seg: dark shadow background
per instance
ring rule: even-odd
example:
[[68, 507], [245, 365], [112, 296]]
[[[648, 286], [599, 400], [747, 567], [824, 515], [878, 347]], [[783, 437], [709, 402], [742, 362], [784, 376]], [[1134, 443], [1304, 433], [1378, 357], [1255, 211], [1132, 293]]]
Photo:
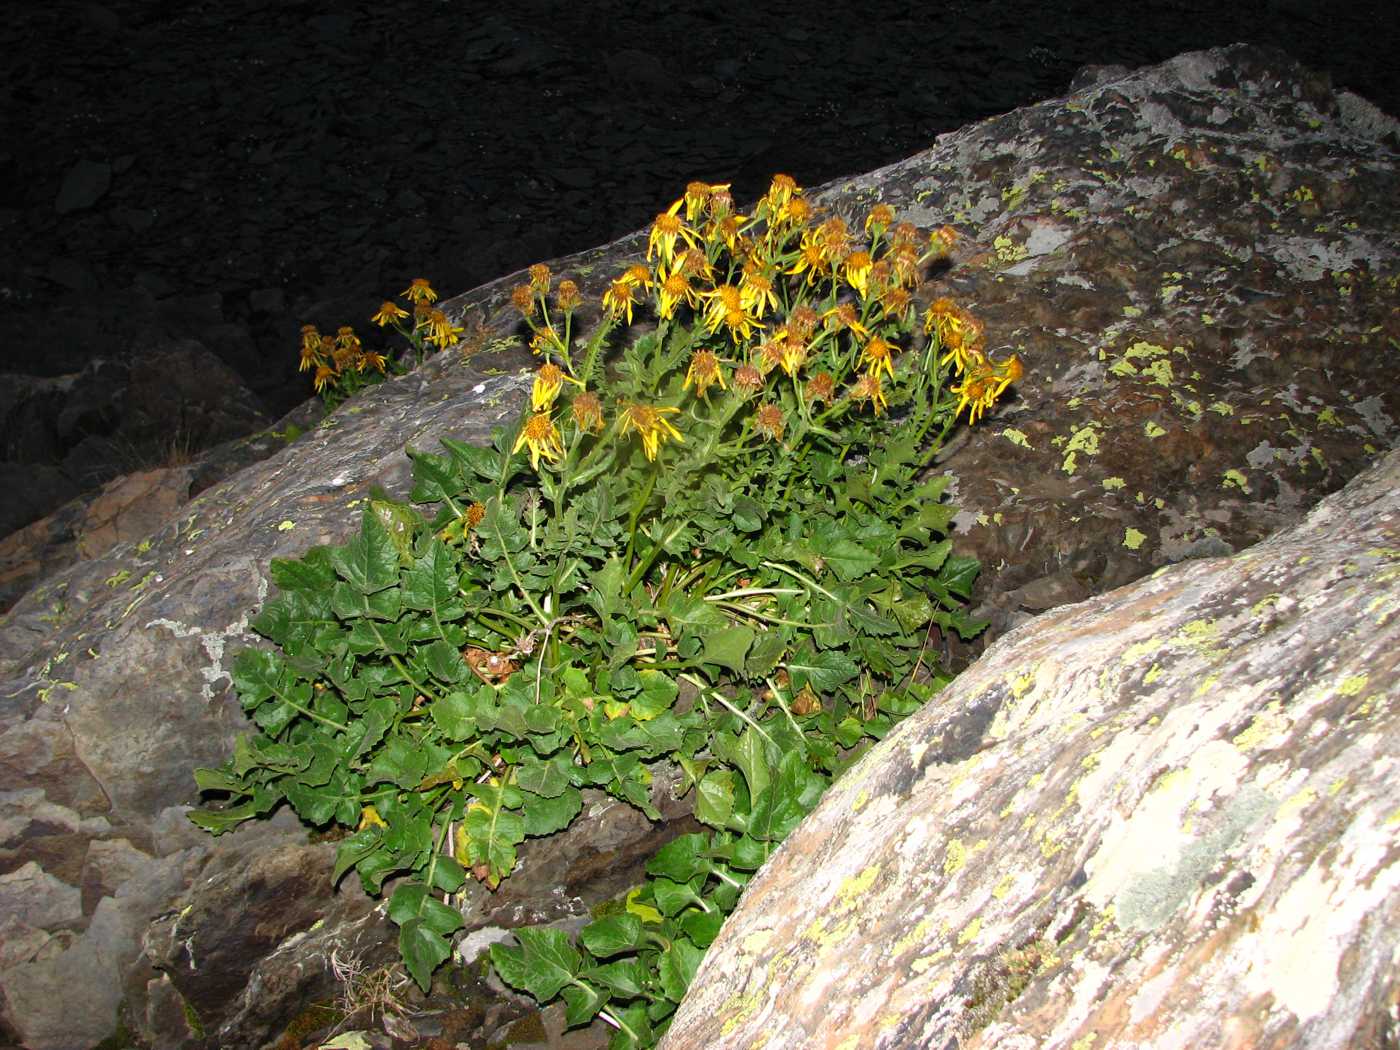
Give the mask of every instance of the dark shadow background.
[[[297, 329], [305, 321], [369, 329], [367, 315], [421, 274], [448, 296], [529, 264], [608, 241], [645, 225], [694, 178], [733, 182], [737, 200], [755, 197], [778, 170], [809, 186], [899, 160], [963, 124], [1062, 93], [1083, 64], [1150, 64], [1188, 50], [1244, 41], [1279, 47], [1392, 113], [1400, 112], [1395, 3], [1214, 0], [1105, 4], [1083, 0], [992, 2], [810, 4], [724, 0], [695, 6], [652, 0], [522, 0], [497, 6], [459, 0], [311, 3], [294, 0], [107, 0], [103, 3], [10, 2], [0, 30], [0, 371], [44, 377], [75, 372], [93, 358], [143, 354], [169, 338], [197, 338], [241, 374], [273, 417], [304, 399], [310, 386], [296, 371]], [[23, 460], [23, 442], [7, 433], [0, 459]]]

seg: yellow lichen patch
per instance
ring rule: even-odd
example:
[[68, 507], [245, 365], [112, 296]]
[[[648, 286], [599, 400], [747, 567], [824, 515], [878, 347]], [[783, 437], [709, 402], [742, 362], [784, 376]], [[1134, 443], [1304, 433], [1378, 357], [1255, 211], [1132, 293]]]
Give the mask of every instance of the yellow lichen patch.
[[1250, 751], [1283, 734], [1291, 727], [1291, 722], [1282, 712], [1281, 703], [1276, 700], [1268, 703], [1263, 710], [1255, 716], [1247, 727], [1234, 737], [1232, 742], [1243, 751]]
[[1274, 818], [1279, 821], [1288, 820], [1301, 813], [1301, 811], [1316, 800], [1318, 794], [1311, 788], [1304, 788], [1291, 796], [1279, 805]]
[[921, 974], [951, 956], [951, 950], [945, 946], [929, 955], [917, 959], [910, 965], [910, 969], [917, 974]]
[[1336, 693], [1340, 696], [1350, 697], [1360, 695], [1366, 687], [1369, 677], [1365, 672], [1345, 679], [1337, 686]]
[[1110, 491], [1121, 489], [1125, 487], [1126, 483], [1122, 477], [1115, 476], [1103, 479], [1102, 485], [1105, 490]]
[[1143, 681], [1145, 685], [1153, 684], [1160, 677], [1163, 672], [1161, 665], [1154, 663], [1144, 676]]
[[1080, 452], [1088, 456], [1097, 455], [1100, 449], [1098, 428], [1102, 425], [1092, 421], [1082, 427], [1075, 429], [1065, 446], [1065, 455], [1061, 469], [1068, 474], [1074, 474], [1077, 463], [1077, 456]]
[[1206, 676], [1198, 685], [1193, 694], [1193, 697], [1198, 697], [1204, 695], [1212, 690], [1218, 682], [1220, 677], [1217, 673], [1213, 673]]
[[742, 951], [749, 954], [758, 954], [772, 941], [773, 933], [769, 928], [752, 932], [744, 938], [741, 944]]
[[1224, 654], [1224, 650], [1216, 644], [1219, 636], [1219, 627], [1215, 620], [1208, 619], [1195, 619], [1183, 625], [1173, 640], [1188, 646], [1203, 656], [1213, 658]]
[[926, 916], [910, 930], [895, 942], [893, 949], [894, 954], [900, 954], [915, 946], [926, 942], [937, 928], [937, 920], [932, 916]]
[[1004, 900], [1010, 892], [1014, 883], [1013, 875], [1005, 874], [992, 889], [992, 895], [999, 900]]
[[1153, 439], [1163, 436], [1166, 432], [1165, 429], [1153, 421], [1149, 420], [1144, 424], [1144, 432], [1148, 438]]
[[1124, 665], [1136, 663], [1149, 654], [1159, 651], [1166, 643], [1160, 639], [1151, 639], [1141, 642], [1135, 643], [1124, 650], [1119, 662]]
[[857, 875], [849, 877], [844, 881], [838, 890], [838, 897], [844, 905], [849, 906], [864, 896], [867, 891], [873, 886], [881, 871], [881, 865], [873, 864], [868, 866]]
[[949, 839], [945, 849], [945, 856], [943, 864], [943, 872], [945, 876], [950, 877], [965, 866], [968, 854], [965, 846], [960, 839]]
[[1001, 432], [1001, 436], [1013, 444], [1029, 449], [1031, 448], [1028, 440], [1026, 436], [1022, 431], [1010, 428], [1006, 428]]
[[997, 236], [993, 242], [993, 248], [999, 261], [1009, 264], [1024, 260], [1030, 252], [1025, 245], [1018, 245], [1011, 238], [1004, 236]]
[[1221, 488], [1236, 488], [1247, 494], [1251, 491], [1247, 476], [1237, 469], [1228, 469], [1222, 476]]
[[1130, 550], [1139, 550], [1147, 537], [1146, 534], [1134, 528], [1130, 527], [1125, 530], [1122, 546]]
[[958, 934], [957, 941], [960, 946], [964, 946], [976, 939], [980, 932], [982, 923], [981, 916], [976, 917]]
[[852, 801], [851, 806], [852, 812], [858, 813], [866, 804], [869, 799], [869, 793], [867, 789], [863, 787], [861, 789]]

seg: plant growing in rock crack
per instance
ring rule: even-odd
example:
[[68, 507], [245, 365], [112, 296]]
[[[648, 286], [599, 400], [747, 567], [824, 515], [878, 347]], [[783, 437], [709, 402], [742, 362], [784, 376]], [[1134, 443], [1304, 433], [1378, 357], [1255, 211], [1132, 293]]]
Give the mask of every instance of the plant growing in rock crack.
[[[371, 894], [396, 879], [388, 904], [408, 971], [425, 990], [463, 921], [453, 898], [471, 878], [493, 889], [512, 873], [521, 841], [565, 829], [581, 811], [584, 789], [602, 789], [658, 820], [652, 773], [668, 763], [706, 832], [678, 837], [647, 863], [650, 878], [572, 939], [558, 929], [519, 929], [517, 946], [494, 945], [490, 956], [501, 978], [544, 1002], [562, 996], [571, 1025], [603, 1017], [621, 1048], [651, 1044], [664, 1029], [700, 958], [751, 876], [859, 751], [932, 696], [948, 678], [928, 657], [935, 631], [970, 637], [983, 628], [963, 612], [978, 565], [951, 552], [944, 478], [925, 471], [963, 407], [974, 420], [1022, 373], [1019, 360], [988, 357], [978, 321], [945, 299], [928, 306], [919, 339], [912, 291], [923, 263], [948, 251], [955, 236], [947, 227], [926, 238], [876, 204], [860, 236], [837, 217], [821, 219], [791, 180], [779, 175], [749, 216], [737, 213], [726, 187], [695, 183], [653, 224], [646, 262], [629, 267], [602, 295], [602, 320], [586, 340], [575, 337], [580, 291], [537, 264], [512, 296], [542, 360], [520, 421], [485, 449], [444, 438], [444, 453], [413, 450], [415, 506], [382, 499], [369, 502], [356, 538], [270, 567], [279, 590], [252, 623], [281, 650], [245, 650], [234, 663], [234, 684], [258, 729], [222, 768], [197, 770], [198, 785], [228, 799], [191, 817], [216, 834], [287, 801], [307, 823], [354, 828], [339, 844], [333, 879], [354, 869]], [[614, 354], [609, 339], [646, 300], [655, 309], [657, 328]]]
[[[312, 324], [302, 326], [299, 371], [312, 371], [314, 388], [328, 411], [367, 387], [383, 381], [389, 373], [401, 374], [407, 370], [407, 365], [375, 351], [367, 351], [351, 325], [340, 327], [335, 336], [324, 335]], [[442, 309], [433, 305], [439, 296], [426, 279], [416, 277], [400, 295], [413, 307], [411, 312], [386, 299], [370, 320], [382, 328], [391, 326], [410, 343], [415, 365], [434, 349], [445, 349], [459, 342], [463, 330], [449, 320]], [[410, 316], [414, 322], [410, 327], [403, 324]]]

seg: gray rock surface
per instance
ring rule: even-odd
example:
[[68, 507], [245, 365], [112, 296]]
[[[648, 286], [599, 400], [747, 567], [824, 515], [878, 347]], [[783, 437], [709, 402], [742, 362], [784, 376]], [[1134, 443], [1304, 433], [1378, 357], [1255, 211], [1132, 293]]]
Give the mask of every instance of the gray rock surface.
[[1393, 452], [1297, 525], [1235, 555], [1180, 565], [1087, 602], [1050, 611], [997, 641], [978, 663], [888, 737], [834, 787], [759, 873], [705, 958], [662, 1050], [768, 1047], [1294, 1047], [1321, 1050], [1392, 1046], [1397, 1036], [1395, 931], [1400, 921], [1400, 452]]
[[[908, 161], [813, 192], [816, 202], [856, 220], [879, 198], [920, 224], [955, 223], [964, 239], [950, 270], [932, 275], [926, 296], [950, 295], [984, 319], [993, 349], [1017, 348], [1027, 368], [1015, 396], [949, 451], [966, 528], [958, 543], [985, 561], [979, 598], [997, 633], [1037, 611], [1106, 591], [1173, 561], [1240, 550], [1301, 516], [1396, 441], [1400, 393], [1374, 365], [1396, 340], [1400, 173], [1390, 124], [1279, 56], [1228, 48], [1094, 81], [1079, 92], [948, 134]], [[480, 443], [518, 408], [529, 379], [508, 296], [515, 274], [446, 304], [468, 330], [467, 352], [439, 354], [411, 375], [377, 387], [293, 443], [260, 443], [261, 460], [205, 490], [149, 532], [50, 574], [0, 619], [0, 792], [42, 791], [24, 804], [27, 823], [0, 842], [5, 873], [37, 870], [81, 903], [79, 915], [51, 928], [25, 920], [0, 976], [4, 1025], [33, 1050], [68, 1050], [53, 1026], [57, 1000], [77, 1032], [115, 1026], [112, 998], [62, 1002], [57, 993], [73, 974], [116, 974], [126, 1020], [153, 1045], [254, 1045], [270, 1039], [313, 998], [334, 992], [325, 964], [330, 945], [371, 940], [372, 920], [324, 883], [290, 880], [305, 907], [266, 957], [235, 973], [189, 972], [154, 932], [187, 907], [199, 912], [207, 876], [282, 846], [296, 828], [275, 821], [211, 841], [183, 820], [197, 800], [190, 770], [222, 761], [245, 724], [227, 677], [232, 653], [255, 640], [246, 623], [268, 591], [268, 561], [349, 536], [373, 487], [403, 497], [410, 487], [406, 443], [431, 450], [442, 435]], [[473, 944], [509, 925], [580, 917], [597, 894], [616, 891], [665, 832], [616, 807], [596, 813], [574, 839], [547, 841], [498, 895], [468, 901]], [[646, 244], [641, 234], [551, 264], [594, 297]], [[150, 855], [159, 877], [136, 893], [131, 850]], [[181, 1027], [190, 995], [201, 1001], [202, 1037]], [[40, 819], [44, 804], [64, 808], [61, 820]], [[258, 890], [277, 901], [276, 880]]]

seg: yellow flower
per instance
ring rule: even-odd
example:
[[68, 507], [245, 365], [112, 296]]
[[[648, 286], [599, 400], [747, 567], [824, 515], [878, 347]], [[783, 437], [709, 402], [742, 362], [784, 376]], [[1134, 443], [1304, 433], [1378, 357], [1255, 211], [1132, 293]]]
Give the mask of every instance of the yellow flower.
[[776, 217], [781, 214], [784, 207], [793, 196], [801, 192], [796, 182], [789, 176], [785, 174], [775, 174], [772, 178], [769, 189], [760, 204], [766, 207], [770, 216]]
[[552, 405], [567, 377], [559, 367], [547, 361], [537, 372], [532, 386], [532, 409], [538, 413]]
[[390, 301], [383, 301], [378, 311], [370, 318], [371, 322], [381, 327], [385, 327], [389, 324], [408, 317], [409, 313]]
[[512, 450], [512, 454], [519, 452], [522, 447], [528, 446], [530, 454], [532, 469], [538, 470], [539, 461], [542, 456], [550, 460], [558, 460], [563, 453], [559, 431], [547, 413], [539, 412], [530, 416], [522, 427]]
[[712, 334], [722, 326], [726, 327], [736, 343], [747, 341], [752, 335], [753, 331], [764, 327], [744, 309], [741, 289], [732, 285], [722, 285], [710, 291], [700, 293], [701, 298], [709, 300], [704, 311], [707, 330]]
[[438, 297], [436, 292], [432, 289], [427, 279], [423, 278], [414, 278], [410, 285], [401, 295], [414, 303], [426, 302], [430, 303], [436, 301]]
[[603, 426], [602, 406], [597, 397], [592, 392], [584, 390], [575, 397], [571, 406], [571, 410], [575, 424], [582, 431], [595, 433], [601, 430]]
[[542, 263], [535, 263], [528, 268], [531, 289], [541, 295], [547, 295], [551, 285], [551, 272], [548, 266]]
[[567, 314], [575, 310], [582, 303], [582, 297], [578, 285], [574, 281], [566, 279], [560, 282], [556, 295], [556, 301], [559, 308]]
[[758, 368], [748, 364], [737, 367], [732, 376], [735, 391], [745, 397], [753, 395], [764, 388], [764, 377]]
[[313, 382], [315, 391], [319, 394], [334, 379], [337, 377], [337, 373], [333, 367], [325, 364], [322, 364], [317, 367]]
[[640, 437], [648, 460], [655, 460], [660, 445], [668, 439], [683, 443], [683, 437], [665, 417], [681, 411], [674, 407], [655, 407], [632, 403], [624, 408], [619, 418], [619, 432], [624, 434], [634, 430]]
[[688, 389], [694, 382], [696, 396], [705, 398], [708, 387], [717, 383], [722, 390], [727, 388], [718, 360], [714, 353], [708, 350], [699, 350], [693, 356], [682, 389]]
[[688, 276], [679, 270], [668, 275], [658, 284], [658, 311], [660, 318], [671, 318], [677, 305], [683, 301], [693, 308], [699, 303]]
[[963, 382], [951, 391], [961, 396], [955, 414], [970, 406], [969, 424], [975, 423], [981, 415], [986, 412], [1011, 383], [1020, 379], [1023, 374], [1023, 368], [1017, 355], [1013, 354], [1005, 361], [997, 362], [978, 355], [964, 377]]
[[893, 210], [888, 204], [880, 203], [872, 207], [867, 217], [864, 228], [867, 233], [877, 237], [892, 224], [895, 216]]
[[880, 415], [887, 406], [887, 402], [883, 393], [880, 375], [867, 373], [860, 377], [850, 390], [849, 397], [855, 400], [868, 400], [872, 403], [876, 416]]
[[685, 200], [682, 196], [667, 211], [656, 215], [649, 238], [646, 259], [650, 261], [654, 251], [666, 266], [670, 267], [673, 262], [677, 240], [683, 240], [691, 247], [698, 247], [695, 233], [676, 214]]
[[367, 352], [363, 354], [360, 363], [360, 370], [363, 371], [369, 368], [373, 368], [382, 374], [386, 373], [387, 362], [383, 355], [377, 352]]
[[870, 333], [860, 321], [856, 309], [852, 303], [841, 303], [822, 314], [822, 318], [827, 328], [837, 331], [848, 329], [857, 336], [864, 337]]
[[320, 364], [321, 354], [321, 337], [315, 325], [308, 324], [301, 327], [302, 340], [299, 371], [308, 371]]
[[957, 231], [952, 226], [944, 225], [930, 234], [930, 249], [935, 258], [943, 258], [950, 254], [952, 250], [956, 245], [959, 238]]
[[512, 306], [527, 320], [533, 317], [537, 306], [535, 291], [530, 284], [521, 284], [513, 287], [511, 293]]
[[457, 343], [464, 329], [452, 323], [441, 309], [434, 308], [427, 311], [420, 322], [419, 327], [427, 330], [427, 340], [435, 345], [440, 349], [444, 349]]
[[742, 307], [755, 317], [761, 319], [769, 308], [776, 310], [779, 304], [772, 281], [769, 276], [756, 272], [750, 272], [746, 269], [740, 280], [740, 299]]
[[861, 250], [849, 254], [844, 260], [842, 265], [845, 281], [864, 298], [867, 294], [868, 280], [872, 265], [872, 259], [868, 252]]
[[710, 184], [700, 181], [693, 181], [688, 184], [683, 198], [686, 210], [686, 221], [694, 223], [716, 194], [728, 195], [730, 184]]
[[767, 439], [777, 442], [781, 441], [785, 427], [785, 417], [780, 407], [771, 403], [762, 405], [755, 411], [754, 420], [755, 429]]
[[823, 371], [813, 376], [806, 385], [806, 396], [808, 401], [814, 403], [821, 401], [830, 402], [834, 389], [834, 380], [830, 373]]
[[607, 290], [603, 293], [602, 303], [606, 311], [615, 319], [624, 314], [629, 325], [632, 323], [633, 307], [636, 303], [636, 290], [634, 284], [622, 279], [612, 282]]
[[360, 831], [370, 827], [376, 827], [387, 828], [387, 823], [382, 819], [375, 806], [371, 805], [362, 808], [362, 813], [358, 827]]
[[862, 352], [866, 365], [868, 374], [877, 377], [882, 370], [893, 379], [892, 352], [894, 348], [884, 339], [876, 334], [865, 345]]
[[647, 266], [640, 264], [633, 264], [626, 269], [619, 279], [628, 284], [646, 289], [651, 288], [654, 280], [652, 272]]

